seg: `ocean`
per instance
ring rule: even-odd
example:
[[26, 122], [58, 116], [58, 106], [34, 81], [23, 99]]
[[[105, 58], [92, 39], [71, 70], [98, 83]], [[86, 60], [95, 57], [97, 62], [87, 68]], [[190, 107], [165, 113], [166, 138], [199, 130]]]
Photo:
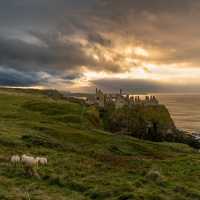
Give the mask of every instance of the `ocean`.
[[200, 94], [156, 94], [157, 97], [162, 104], [166, 105], [176, 125], [176, 127], [182, 130], [187, 131], [193, 133], [200, 133]]

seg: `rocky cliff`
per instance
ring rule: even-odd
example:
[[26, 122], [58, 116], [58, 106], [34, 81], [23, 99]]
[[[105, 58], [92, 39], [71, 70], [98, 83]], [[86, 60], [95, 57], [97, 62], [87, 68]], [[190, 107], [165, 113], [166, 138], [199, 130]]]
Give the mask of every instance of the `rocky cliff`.
[[195, 140], [195, 138], [185, 133], [178, 130], [175, 125], [172, 119], [168, 110], [164, 105], [148, 106], [142, 106], [138, 105], [131, 108], [127, 106], [119, 109], [115, 109], [114, 107], [108, 107], [100, 112], [104, 122], [104, 127], [105, 129], [114, 133], [126, 134], [142, 139], [160, 142], [164, 141], [173, 142], [185, 143], [191, 146], [198, 148], [200, 147], [199, 142]]

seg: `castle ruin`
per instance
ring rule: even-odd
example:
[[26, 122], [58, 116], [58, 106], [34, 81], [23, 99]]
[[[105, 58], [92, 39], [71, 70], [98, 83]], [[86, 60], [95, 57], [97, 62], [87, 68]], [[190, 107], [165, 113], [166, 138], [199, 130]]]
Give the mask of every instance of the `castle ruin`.
[[120, 88], [120, 92], [116, 94], [109, 94], [103, 93], [103, 91], [99, 89], [96, 89], [96, 93], [94, 97], [90, 98], [87, 99], [86, 102], [88, 105], [98, 105], [98, 106], [103, 108], [107, 105], [112, 104], [114, 104], [117, 109], [120, 108], [121, 108], [126, 105], [131, 106], [137, 105], [146, 106], [152, 106], [159, 105], [159, 102], [155, 96], [145, 96], [145, 99], [141, 99], [140, 96], [133, 95], [127, 94], [128, 95], [123, 95], [123, 93], [121, 89]]

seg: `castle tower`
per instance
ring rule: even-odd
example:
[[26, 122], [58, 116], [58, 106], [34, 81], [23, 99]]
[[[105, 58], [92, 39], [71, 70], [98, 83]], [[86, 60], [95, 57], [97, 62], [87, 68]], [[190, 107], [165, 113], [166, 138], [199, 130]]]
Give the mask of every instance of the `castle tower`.
[[123, 92], [121, 88], [120, 90], [120, 94], [122, 97]]

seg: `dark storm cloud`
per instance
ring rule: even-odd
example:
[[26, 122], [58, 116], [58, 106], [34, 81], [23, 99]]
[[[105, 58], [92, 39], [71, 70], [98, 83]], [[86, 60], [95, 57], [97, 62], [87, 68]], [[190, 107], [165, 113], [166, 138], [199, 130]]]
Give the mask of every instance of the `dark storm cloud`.
[[[8, 70], [6, 74], [0, 83], [0, 84], [5, 85], [14, 85], [16, 82], [16, 85], [25, 85], [25, 86], [38, 83], [44, 84], [43, 79], [44, 78], [33, 76], [33, 79], [29, 77], [23, 76], [30, 73], [34, 75], [34, 73], [45, 72], [52, 76], [60, 76], [60, 81], [70, 81], [81, 77], [81, 73], [79, 71], [82, 66], [90, 66], [90, 69], [97, 70], [97, 71], [101, 70], [101, 66], [107, 66], [106, 70], [110, 71], [114, 71], [120, 68], [118, 65], [104, 61], [103, 60], [101, 64], [89, 56], [86, 55], [82, 46], [78, 43], [74, 43], [70, 41], [66, 41], [64, 42], [59, 40], [59, 34], [52, 35], [36, 33], [31, 32], [32, 36], [36, 37], [39, 41], [38, 44], [32, 43], [28, 43], [25, 41], [18, 39], [8, 39], [4, 37], [0, 37], [0, 66], [4, 66], [12, 69], [17, 71], [18, 73]], [[94, 42], [103, 42], [103, 39], [102, 39]]]
[[[33, 71], [38, 70], [50, 72], [60, 71], [67, 70], [74, 70], [79, 67], [83, 65], [88, 65], [92, 67], [97, 70], [100, 66], [95, 60], [85, 54], [84, 50], [80, 44], [74, 43], [69, 41], [63, 42], [64, 41], [59, 41], [57, 36], [55, 34], [52, 38], [50, 35], [45, 35], [35, 34], [40, 40], [42, 44], [31, 44], [21, 40], [17, 39], [7, 39], [3, 37], [0, 37], [0, 65], [8, 66], [24, 71]], [[117, 68], [117, 66], [111, 63], [106, 63], [109, 65], [108, 69], [111, 69], [112, 65], [113, 65], [113, 68]]]
[[64, 69], [65, 67], [70, 69], [78, 64], [87, 62], [81, 51], [80, 47], [71, 44], [63, 45], [59, 43], [59, 42], [55, 40], [51, 40], [51, 38], [45, 38], [43, 45], [39, 45], [27, 43], [18, 39], [10, 39], [0, 38], [0, 65], [9, 66], [26, 71], [42, 70], [47, 71], [58, 67], [54, 70], [61, 70], [58, 68]]
[[[23, 76], [27, 74], [45, 72], [52, 76], [59, 76], [64, 80], [72, 80], [81, 77], [81, 67], [85, 66], [90, 70], [97, 71], [122, 72], [126, 69], [121, 61], [125, 58], [113, 49], [116, 41], [126, 40], [133, 41], [149, 49], [155, 49], [164, 55], [148, 57], [148, 61], [152, 63], [163, 64], [177, 64], [184, 62], [188, 62], [192, 66], [199, 66], [200, 62], [199, 56], [200, 42], [199, 38], [200, 32], [199, 24], [200, 12], [199, 14], [200, 4], [199, 0], [92, 0], [19, 0], [0, 0], [0, 66], [17, 71], [17, 73], [7, 70], [6, 78], [0, 77], [2, 81], [0, 84], [8, 83], [12, 85], [22, 79], [22, 84], [33, 84], [42, 82], [42, 78], [33, 75], [33, 80], [28, 81], [28, 78]], [[115, 53], [113, 60], [107, 60], [103, 58], [102, 53], [106, 49], [108, 52]], [[157, 90], [158, 85], [147, 83], [149, 91], [152, 87]], [[138, 87], [143, 88], [143, 82], [137, 82]], [[92, 58], [94, 53], [100, 60]], [[89, 55], [87, 51], [88, 49], [93, 51]], [[10, 82], [11, 79], [15, 80], [17, 76], [17, 81]], [[86, 44], [81, 43], [83, 39]], [[71, 39], [76, 36], [76, 40]]]
[[6, 68], [0, 67], [0, 85], [7, 86], [32, 86], [39, 83], [44, 83], [45, 81], [46, 80], [42, 80], [38, 73], [23, 73], [16, 70], [10, 68]]
[[89, 33], [88, 36], [88, 41], [92, 43], [95, 43], [99, 44], [103, 46], [110, 46], [112, 44], [111, 40], [105, 38], [99, 34], [97, 33]]

